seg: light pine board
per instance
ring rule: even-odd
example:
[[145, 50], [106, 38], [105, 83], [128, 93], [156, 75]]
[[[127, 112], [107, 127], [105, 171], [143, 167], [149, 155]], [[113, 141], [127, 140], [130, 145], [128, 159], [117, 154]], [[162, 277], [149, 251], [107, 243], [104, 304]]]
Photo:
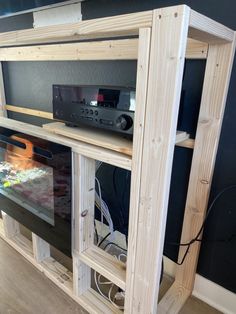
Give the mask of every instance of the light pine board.
[[16, 47], [12, 48], [4, 48], [0, 49], [0, 61], [52, 61], [93, 60], [133, 60], [137, 59], [137, 53], [138, 39], [124, 39], [122, 40], [114, 40], [91, 42], [87, 42], [64, 44], [47, 45], [37, 46]]
[[4, 81], [2, 67], [2, 62], [0, 62], [0, 118], [1, 116], [5, 117], [7, 116], [7, 112], [5, 108], [6, 103], [5, 90], [4, 85]]
[[[115, 40], [99, 41], [64, 44], [44, 45], [31, 46], [0, 48], [0, 60], [3, 61], [69, 61], [76, 60], [80, 61], [89, 60], [133, 60], [137, 59], [138, 53], [138, 39], [124, 39], [122, 40]], [[208, 45], [202, 42], [191, 39], [188, 39], [186, 54], [186, 59], [205, 59], [207, 55]]]
[[131, 157], [117, 152], [106, 149], [86, 143], [74, 140], [67, 136], [67, 137], [59, 135], [53, 132], [45, 124], [45, 128], [40, 127], [33, 125], [10, 119], [4, 117], [0, 117], [0, 125], [3, 127], [9, 128], [13, 130], [21, 132], [23, 129], [25, 133], [33, 136], [40, 137], [43, 139], [48, 140], [53, 142], [71, 147], [73, 151], [83, 155], [87, 157], [95, 159], [129, 170], [131, 169]]
[[[203, 222], [206, 212], [213, 174], [220, 135], [229, 83], [231, 74], [232, 64], [234, 58], [235, 42], [231, 44], [219, 45], [210, 45], [206, 68], [201, 105], [195, 143], [194, 153], [193, 157], [188, 190], [184, 220], [181, 242], [186, 243], [195, 237]], [[192, 290], [194, 283], [194, 278], [197, 265], [198, 257], [200, 246], [200, 242], [196, 242], [191, 248], [184, 265], [177, 267], [176, 280], [185, 288]], [[184, 255], [185, 248], [180, 248], [179, 260]]]
[[145, 122], [140, 187], [140, 194], [131, 196], [140, 198], [138, 206], [130, 209], [138, 212], [138, 220], [132, 223], [138, 223], [136, 234], [132, 234], [135, 244], [129, 249], [129, 258], [134, 262], [127, 261], [132, 268], [127, 269], [127, 298], [125, 306], [126, 313], [154, 313], [158, 311], [156, 299], [159, 289], [159, 282], [163, 249], [169, 192], [171, 173], [175, 142], [175, 138], [180, 97], [185, 53], [186, 49], [189, 16], [190, 10], [186, 5], [155, 10], [154, 14], [152, 30], [149, 76]]
[[58, 122], [55, 122], [44, 125], [44, 128], [57, 134], [61, 135], [77, 140], [94, 145], [108, 149], [131, 156], [132, 154], [132, 141], [121, 137], [116, 134], [102, 130], [96, 129], [96, 132], [94, 132], [94, 129], [86, 127], [78, 127], [74, 128], [66, 126], [64, 123]]
[[73, 200], [73, 232], [72, 230], [73, 238], [73, 271], [74, 275], [73, 282], [73, 287], [75, 295], [80, 296], [91, 287], [91, 271], [90, 267], [81, 261], [79, 257], [81, 254], [92, 246], [94, 241], [94, 213], [95, 191], [95, 160], [87, 158], [76, 153], [73, 153]]
[[11, 46], [38, 43], [70, 41], [86, 38], [94, 38], [111, 37], [119, 35], [131, 35], [138, 34], [139, 28], [146, 27], [150, 27], [152, 23], [152, 19], [153, 11], [144, 11], [146, 12], [141, 12], [121, 15], [117, 16], [94, 19], [95, 20], [87, 20], [76, 23], [70, 23], [62, 25], [56, 25], [31, 29], [14, 31], [0, 34], [0, 46]]

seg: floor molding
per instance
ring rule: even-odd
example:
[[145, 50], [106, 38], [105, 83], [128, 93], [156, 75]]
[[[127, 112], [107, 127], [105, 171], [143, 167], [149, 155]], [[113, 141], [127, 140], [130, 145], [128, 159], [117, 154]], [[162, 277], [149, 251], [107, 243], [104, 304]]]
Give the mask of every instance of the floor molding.
[[[195, 279], [195, 283], [193, 292], [193, 296], [194, 296], [206, 303], [225, 314], [235, 314], [236, 308], [236, 294], [201, 276], [197, 274]], [[164, 272], [173, 277], [175, 276], [176, 264], [169, 259], [164, 256]]]
[[236, 294], [228, 290], [209, 280], [197, 274], [196, 276], [194, 288], [193, 293], [194, 296], [201, 300], [225, 314], [235, 314], [236, 308]]

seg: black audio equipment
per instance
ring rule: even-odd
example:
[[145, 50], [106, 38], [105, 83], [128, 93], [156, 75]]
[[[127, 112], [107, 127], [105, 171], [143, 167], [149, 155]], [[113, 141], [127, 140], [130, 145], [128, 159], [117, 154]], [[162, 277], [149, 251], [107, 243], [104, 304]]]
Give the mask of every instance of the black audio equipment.
[[85, 125], [117, 132], [131, 136], [133, 135], [133, 129], [135, 105], [135, 89], [131, 88], [99, 86], [83, 86], [61, 85], [53, 85], [53, 118], [64, 122], [69, 126], [78, 126]]

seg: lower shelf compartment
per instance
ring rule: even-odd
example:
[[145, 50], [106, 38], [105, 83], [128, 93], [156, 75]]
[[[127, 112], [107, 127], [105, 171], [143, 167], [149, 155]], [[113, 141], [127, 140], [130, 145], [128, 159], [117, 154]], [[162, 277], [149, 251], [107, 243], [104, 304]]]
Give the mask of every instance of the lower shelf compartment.
[[87, 265], [111, 281], [123, 290], [125, 290], [126, 280], [126, 268], [125, 264], [120, 261], [101, 249], [95, 246], [93, 246], [85, 251], [79, 255], [80, 260]]
[[23, 234], [18, 234], [11, 238], [5, 236], [3, 221], [4, 220], [0, 219], [0, 237], [18, 252], [31, 263], [57, 286], [61, 289], [73, 299], [87, 311], [92, 314], [109, 314], [116, 313], [114, 314], [123, 313], [118, 309], [117, 309], [92, 288], [88, 290], [80, 296], [76, 296], [73, 291], [73, 274], [68, 269], [51, 257], [48, 257], [39, 263], [35, 260], [33, 250], [33, 243], [27, 238]]

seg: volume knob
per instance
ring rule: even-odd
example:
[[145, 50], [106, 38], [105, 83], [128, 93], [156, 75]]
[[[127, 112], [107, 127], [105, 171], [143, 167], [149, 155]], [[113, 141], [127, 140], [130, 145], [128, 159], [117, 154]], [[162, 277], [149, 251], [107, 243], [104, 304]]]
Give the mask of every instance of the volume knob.
[[133, 122], [132, 118], [130, 116], [123, 114], [124, 115], [120, 115], [116, 120], [116, 127], [119, 129], [123, 130], [127, 130], [132, 126]]

